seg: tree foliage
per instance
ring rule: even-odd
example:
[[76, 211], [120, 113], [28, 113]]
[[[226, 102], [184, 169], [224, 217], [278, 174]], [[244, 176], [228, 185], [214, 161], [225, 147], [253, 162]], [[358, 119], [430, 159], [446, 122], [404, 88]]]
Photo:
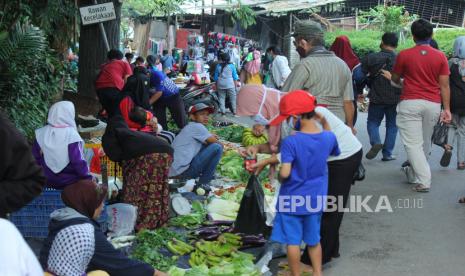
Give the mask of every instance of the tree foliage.
[[[247, 28], [256, 24], [256, 15], [253, 9], [246, 5], [243, 5], [241, 1], [237, 0], [237, 1], [233, 7], [228, 10], [231, 14], [231, 18], [234, 24], [239, 24], [243, 29], [247, 29]], [[233, 0], [229, 0], [230, 4]]]
[[367, 23], [374, 27], [378, 30], [385, 32], [399, 32], [409, 27], [412, 22], [417, 19], [417, 15], [411, 15], [405, 10], [404, 6], [386, 6], [380, 5], [372, 8], [368, 11], [362, 11], [358, 19], [362, 23]]

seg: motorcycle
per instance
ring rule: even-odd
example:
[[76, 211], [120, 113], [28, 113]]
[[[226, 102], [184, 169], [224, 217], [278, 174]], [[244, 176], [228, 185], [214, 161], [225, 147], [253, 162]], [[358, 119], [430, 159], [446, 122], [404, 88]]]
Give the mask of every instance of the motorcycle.
[[216, 92], [214, 83], [204, 85], [199, 85], [201, 86], [195, 85], [189, 86], [182, 90], [181, 94], [186, 110], [191, 106], [199, 103], [203, 103], [207, 105], [212, 106], [216, 113], [219, 109], [219, 100], [218, 95]]

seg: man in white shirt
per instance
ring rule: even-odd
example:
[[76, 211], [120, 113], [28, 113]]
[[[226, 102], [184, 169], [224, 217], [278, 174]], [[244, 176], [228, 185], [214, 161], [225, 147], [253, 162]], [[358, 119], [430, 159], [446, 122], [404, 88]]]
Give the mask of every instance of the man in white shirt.
[[284, 84], [287, 78], [291, 72], [291, 70], [289, 66], [288, 59], [284, 56], [279, 48], [275, 46], [272, 46], [267, 49], [266, 54], [267, 52], [267, 57], [271, 63], [271, 67], [270, 69], [274, 85], [280, 90]]

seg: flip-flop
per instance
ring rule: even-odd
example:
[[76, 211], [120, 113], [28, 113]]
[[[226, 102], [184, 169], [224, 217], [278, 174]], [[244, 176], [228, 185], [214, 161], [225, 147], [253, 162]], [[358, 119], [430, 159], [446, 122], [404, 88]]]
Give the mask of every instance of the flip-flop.
[[[313, 272], [312, 266], [301, 263], [300, 267], [302, 272], [305, 273], [309, 273]], [[287, 260], [284, 260], [278, 263], [278, 267], [285, 271], [289, 270], [289, 264]]]
[[463, 197], [459, 199], [458, 203], [463, 204], [465, 204], [465, 197]]
[[415, 186], [412, 189], [413, 191], [425, 193], [429, 192], [430, 188], [429, 188], [422, 184], [419, 184]]
[[365, 157], [370, 160], [375, 158], [382, 149], [383, 148], [383, 144], [374, 144], [366, 155]]
[[445, 150], [442, 157], [440, 161], [440, 165], [443, 167], [448, 167], [450, 163], [452, 155], [452, 150]]
[[457, 168], [459, 170], [465, 170], [465, 162], [460, 162], [462, 163], [458, 163]]

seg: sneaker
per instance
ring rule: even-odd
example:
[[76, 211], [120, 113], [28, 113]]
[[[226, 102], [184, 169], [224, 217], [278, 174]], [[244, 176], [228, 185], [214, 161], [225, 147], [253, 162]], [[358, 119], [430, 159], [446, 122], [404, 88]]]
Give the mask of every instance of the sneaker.
[[383, 148], [383, 144], [376, 144], [372, 146], [370, 150], [366, 155], [366, 158], [370, 160], [375, 158], [382, 149]]

